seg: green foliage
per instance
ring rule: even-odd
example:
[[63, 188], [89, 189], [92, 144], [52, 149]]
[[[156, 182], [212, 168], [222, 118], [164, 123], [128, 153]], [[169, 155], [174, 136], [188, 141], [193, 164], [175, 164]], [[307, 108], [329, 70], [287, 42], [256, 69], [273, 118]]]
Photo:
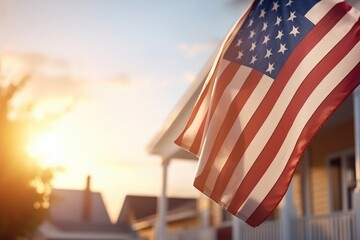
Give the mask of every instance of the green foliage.
[[43, 169], [38, 166], [34, 160], [30, 158], [26, 152], [26, 147], [28, 140], [28, 128], [32, 124], [29, 122], [13, 121], [8, 119], [8, 115], [11, 101], [26, 80], [25, 78], [19, 83], [5, 87], [0, 87], [0, 239], [13, 240], [31, 236], [39, 225], [46, 217], [49, 204], [50, 184], [52, 177], [52, 171], [49, 169]]

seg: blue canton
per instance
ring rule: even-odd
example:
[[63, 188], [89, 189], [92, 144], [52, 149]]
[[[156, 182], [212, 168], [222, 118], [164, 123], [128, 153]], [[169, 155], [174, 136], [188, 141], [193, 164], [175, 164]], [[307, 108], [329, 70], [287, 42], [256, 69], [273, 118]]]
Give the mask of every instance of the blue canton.
[[225, 54], [224, 58], [230, 61], [253, 68], [275, 79], [279, 73], [291, 53], [311, 29], [315, 25], [303, 16], [320, 0], [300, 1], [302, 0], [279, 0], [275, 1], [267, 0], [256, 0], [248, 17], [239, 31]]

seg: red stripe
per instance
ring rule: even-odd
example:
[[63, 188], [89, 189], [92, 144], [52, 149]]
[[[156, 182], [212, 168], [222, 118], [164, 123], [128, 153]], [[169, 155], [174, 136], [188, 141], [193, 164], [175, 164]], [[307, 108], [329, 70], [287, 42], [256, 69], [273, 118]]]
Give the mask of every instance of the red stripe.
[[213, 145], [208, 159], [206, 160], [206, 164], [201, 174], [196, 177], [195, 181], [194, 186], [201, 191], [205, 188], [206, 181], [214, 162], [223, 142], [231, 128], [237, 118], [240, 111], [241, 111], [247, 100], [251, 95], [263, 76], [264, 75], [256, 70], [252, 70], [239, 91], [235, 97], [231, 104], [224, 120], [220, 128]]
[[306, 78], [297, 91], [288, 106], [267, 144], [249, 170], [246, 176], [241, 183], [234, 196], [233, 200], [229, 206], [228, 211], [231, 212], [237, 212], [240, 207], [264, 174], [272, 162], [283, 143], [291, 127], [303, 105], [314, 90], [322, 80], [347, 54], [358, 42], [358, 40], [354, 38], [352, 32], [350, 32], [340, 41], [312, 71]]
[[[233, 78], [239, 68], [239, 64], [228, 64], [228, 65], [224, 70], [219, 78], [216, 82], [214, 94], [212, 96], [211, 108], [210, 115], [209, 119], [211, 119], [223, 93]], [[199, 154], [200, 148], [202, 144], [205, 126], [207, 123], [207, 114], [206, 114], [198, 131], [192, 146], [191, 146], [189, 150], [193, 153], [197, 155]]]
[[218, 203], [225, 189], [225, 187], [228, 183], [235, 169], [247, 148], [271, 111], [278, 98], [292, 75], [302, 60], [347, 12], [341, 4], [337, 4], [336, 7], [331, 10], [309, 33], [297, 47], [288, 59], [278, 76], [278, 77], [274, 82], [266, 95], [238, 139], [230, 155], [218, 177], [211, 198]]
[[212, 103], [210, 115], [210, 119], [211, 119], [220, 100], [224, 92], [227, 87], [231, 82], [238, 70], [240, 66], [238, 64], [234, 64], [230, 63], [224, 70], [220, 77], [219, 78], [215, 87], [215, 91], [212, 99]]
[[267, 218], [268, 216], [279, 203], [286, 192], [300, 158], [303, 152], [309, 143], [310, 141], [319, 130], [322, 125], [337, 108], [348, 95], [357, 87], [360, 82], [360, 62], [357, 65], [328, 96], [321, 104], [309, 120], [302, 132], [296, 144], [296, 148], [294, 149], [290, 158], [280, 177], [263, 201], [254, 212], [246, 221], [250, 226], [257, 226]]

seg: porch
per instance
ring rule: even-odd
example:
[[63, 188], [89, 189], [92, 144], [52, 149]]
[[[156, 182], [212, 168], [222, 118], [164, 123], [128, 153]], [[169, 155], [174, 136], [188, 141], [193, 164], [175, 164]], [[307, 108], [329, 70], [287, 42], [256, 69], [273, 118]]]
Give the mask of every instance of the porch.
[[[301, 172], [289, 188], [278, 209], [278, 215], [275, 220], [267, 221], [254, 229], [237, 219], [218, 225], [210, 223], [209, 217], [212, 213], [207, 202], [199, 210], [199, 217], [202, 223], [200, 228], [188, 229], [178, 232], [168, 233], [165, 220], [166, 213], [168, 167], [173, 159], [190, 160], [197, 160], [194, 156], [176, 146], [173, 142], [183, 129], [188, 119], [194, 104], [211, 67], [212, 59], [210, 59], [187, 92], [174, 109], [164, 126], [151, 142], [149, 148], [150, 153], [161, 157], [163, 170], [162, 174], [163, 184], [158, 207], [158, 222], [156, 232], [157, 240], [168, 239], [172, 240], [181, 239], [219, 239], [223, 240], [230, 239], [238, 240], [243, 239], [309, 239], [313, 240], [322, 239], [360, 239], [360, 154], [360, 87], [355, 91], [323, 127], [321, 131], [329, 131], [332, 139], [325, 135], [305, 152], [302, 161], [305, 165], [301, 168]], [[359, 0], [348, 1], [354, 6], [360, 8]], [[223, 230], [224, 235], [220, 238], [218, 234]], [[334, 131], [334, 125], [339, 127]]]
[[[176, 146], [172, 141], [177, 137], [188, 118], [193, 104], [202, 86], [202, 80], [206, 77], [208, 66], [206, 66], [192, 87], [176, 107], [162, 131], [154, 139], [148, 150], [153, 154], [159, 155], [162, 159], [163, 170], [162, 175], [163, 183], [161, 195], [158, 205], [158, 222], [156, 226], [156, 240], [169, 239], [223, 239], [265, 239], [291, 239], [359, 239], [360, 233], [360, 223], [354, 219], [360, 215], [360, 174], [357, 169], [359, 162], [360, 131], [358, 125], [360, 118], [360, 87], [354, 94], [348, 98], [323, 127], [317, 137], [305, 152], [301, 161], [303, 166], [299, 166], [287, 193], [280, 204], [274, 221], [267, 221], [254, 229], [248, 226], [240, 220], [234, 219], [225, 223], [214, 224], [209, 220], [212, 213], [210, 209], [211, 201], [199, 195], [199, 206], [198, 213], [201, 224], [201, 228], [195, 225], [193, 229], [187, 229], [181, 232], [169, 233], [167, 229], [165, 220], [167, 213], [167, 186], [169, 165], [174, 159], [189, 160], [197, 160], [194, 156]], [[227, 234], [219, 238], [219, 231], [223, 228], [227, 228]]]
[[[356, 216], [360, 214], [360, 174], [357, 169], [359, 162], [360, 131], [358, 125], [360, 118], [360, 89], [347, 99], [344, 103], [327, 122], [322, 129], [322, 136], [314, 140], [312, 145], [305, 153], [301, 162], [305, 163], [299, 169], [282, 202], [279, 206], [277, 220], [265, 222], [255, 229], [249, 227], [240, 220], [235, 219], [225, 224], [211, 224], [209, 218], [212, 213], [209, 207], [210, 203], [205, 201], [204, 207], [199, 207], [198, 212], [202, 228], [187, 229], [180, 232], [168, 232], [165, 220], [167, 213], [167, 190], [168, 168], [173, 159], [190, 160], [196, 160], [194, 156], [177, 147], [173, 142], [182, 129], [190, 113], [192, 104], [201, 88], [202, 82], [207, 73], [206, 68], [201, 73], [197, 81], [174, 110], [175, 114], [170, 117], [169, 121], [150, 146], [150, 152], [161, 156], [163, 169], [162, 177], [163, 181], [161, 196], [158, 205], [158, 222], [156, 226], [156, 240], [171, 239], [211, 239], [219, 239], [223, 240], [230, 239], [238, 240], [243, 239], [267, 239], [309, 239], [313, 240], [322, 239], [358, 239], [360, 235], [360, 222], [355, 220]], [[227, 226], [227, 233], [219, 238], [219, 230]], [[199, 194], [199, 201], [204, 201]]]
[[[354, 240], [356, 239], [355, 230], [355, 216], [353, 211], [347, 212], [338, 212], [327, 215], [304, 217], [291, 221], [291, 239], [296, 240], [321, 240], [330, 239], [334, 240], [339, 239]], [[257, 228], [252, 228], [245, 224], [241, 224], [238, 230], [239, 240], [260, 240], [264, 239], [273, 240], [278, 240], [283, 239], [281, 232], [282, 232], [282, 227], [280, 221], [274, 220], [265, 222]], [[201, 239], [214, 240], [219, 239], [224, 240], [231, 239], [231, 231], [232, 223], [222, 225], [220, 228], [230, 230], [229, 238], [219, 237], [219, 229], [213, 228], [201, 228], [183, 231], [168, 233], [166, 239], [173, 240], [184, 240]]]

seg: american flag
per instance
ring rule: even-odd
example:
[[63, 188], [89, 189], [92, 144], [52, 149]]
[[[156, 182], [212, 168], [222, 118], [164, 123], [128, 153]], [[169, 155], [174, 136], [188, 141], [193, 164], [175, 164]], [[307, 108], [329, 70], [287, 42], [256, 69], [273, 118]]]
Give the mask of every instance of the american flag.
[[360, 33], [359, 12], [343, 1], [335, 0], [257, 0], [228, 35], [208, 76], [188, 122], [184, 130], [175, 142], [200, 158], [194, 186], [232, 214], [242, 219], [252, 226], [256, 226], [263, 222], [278, 204], [286, 192], [302, 153], [314, 135], [345, 98], [356, 88], [360, 81]]

